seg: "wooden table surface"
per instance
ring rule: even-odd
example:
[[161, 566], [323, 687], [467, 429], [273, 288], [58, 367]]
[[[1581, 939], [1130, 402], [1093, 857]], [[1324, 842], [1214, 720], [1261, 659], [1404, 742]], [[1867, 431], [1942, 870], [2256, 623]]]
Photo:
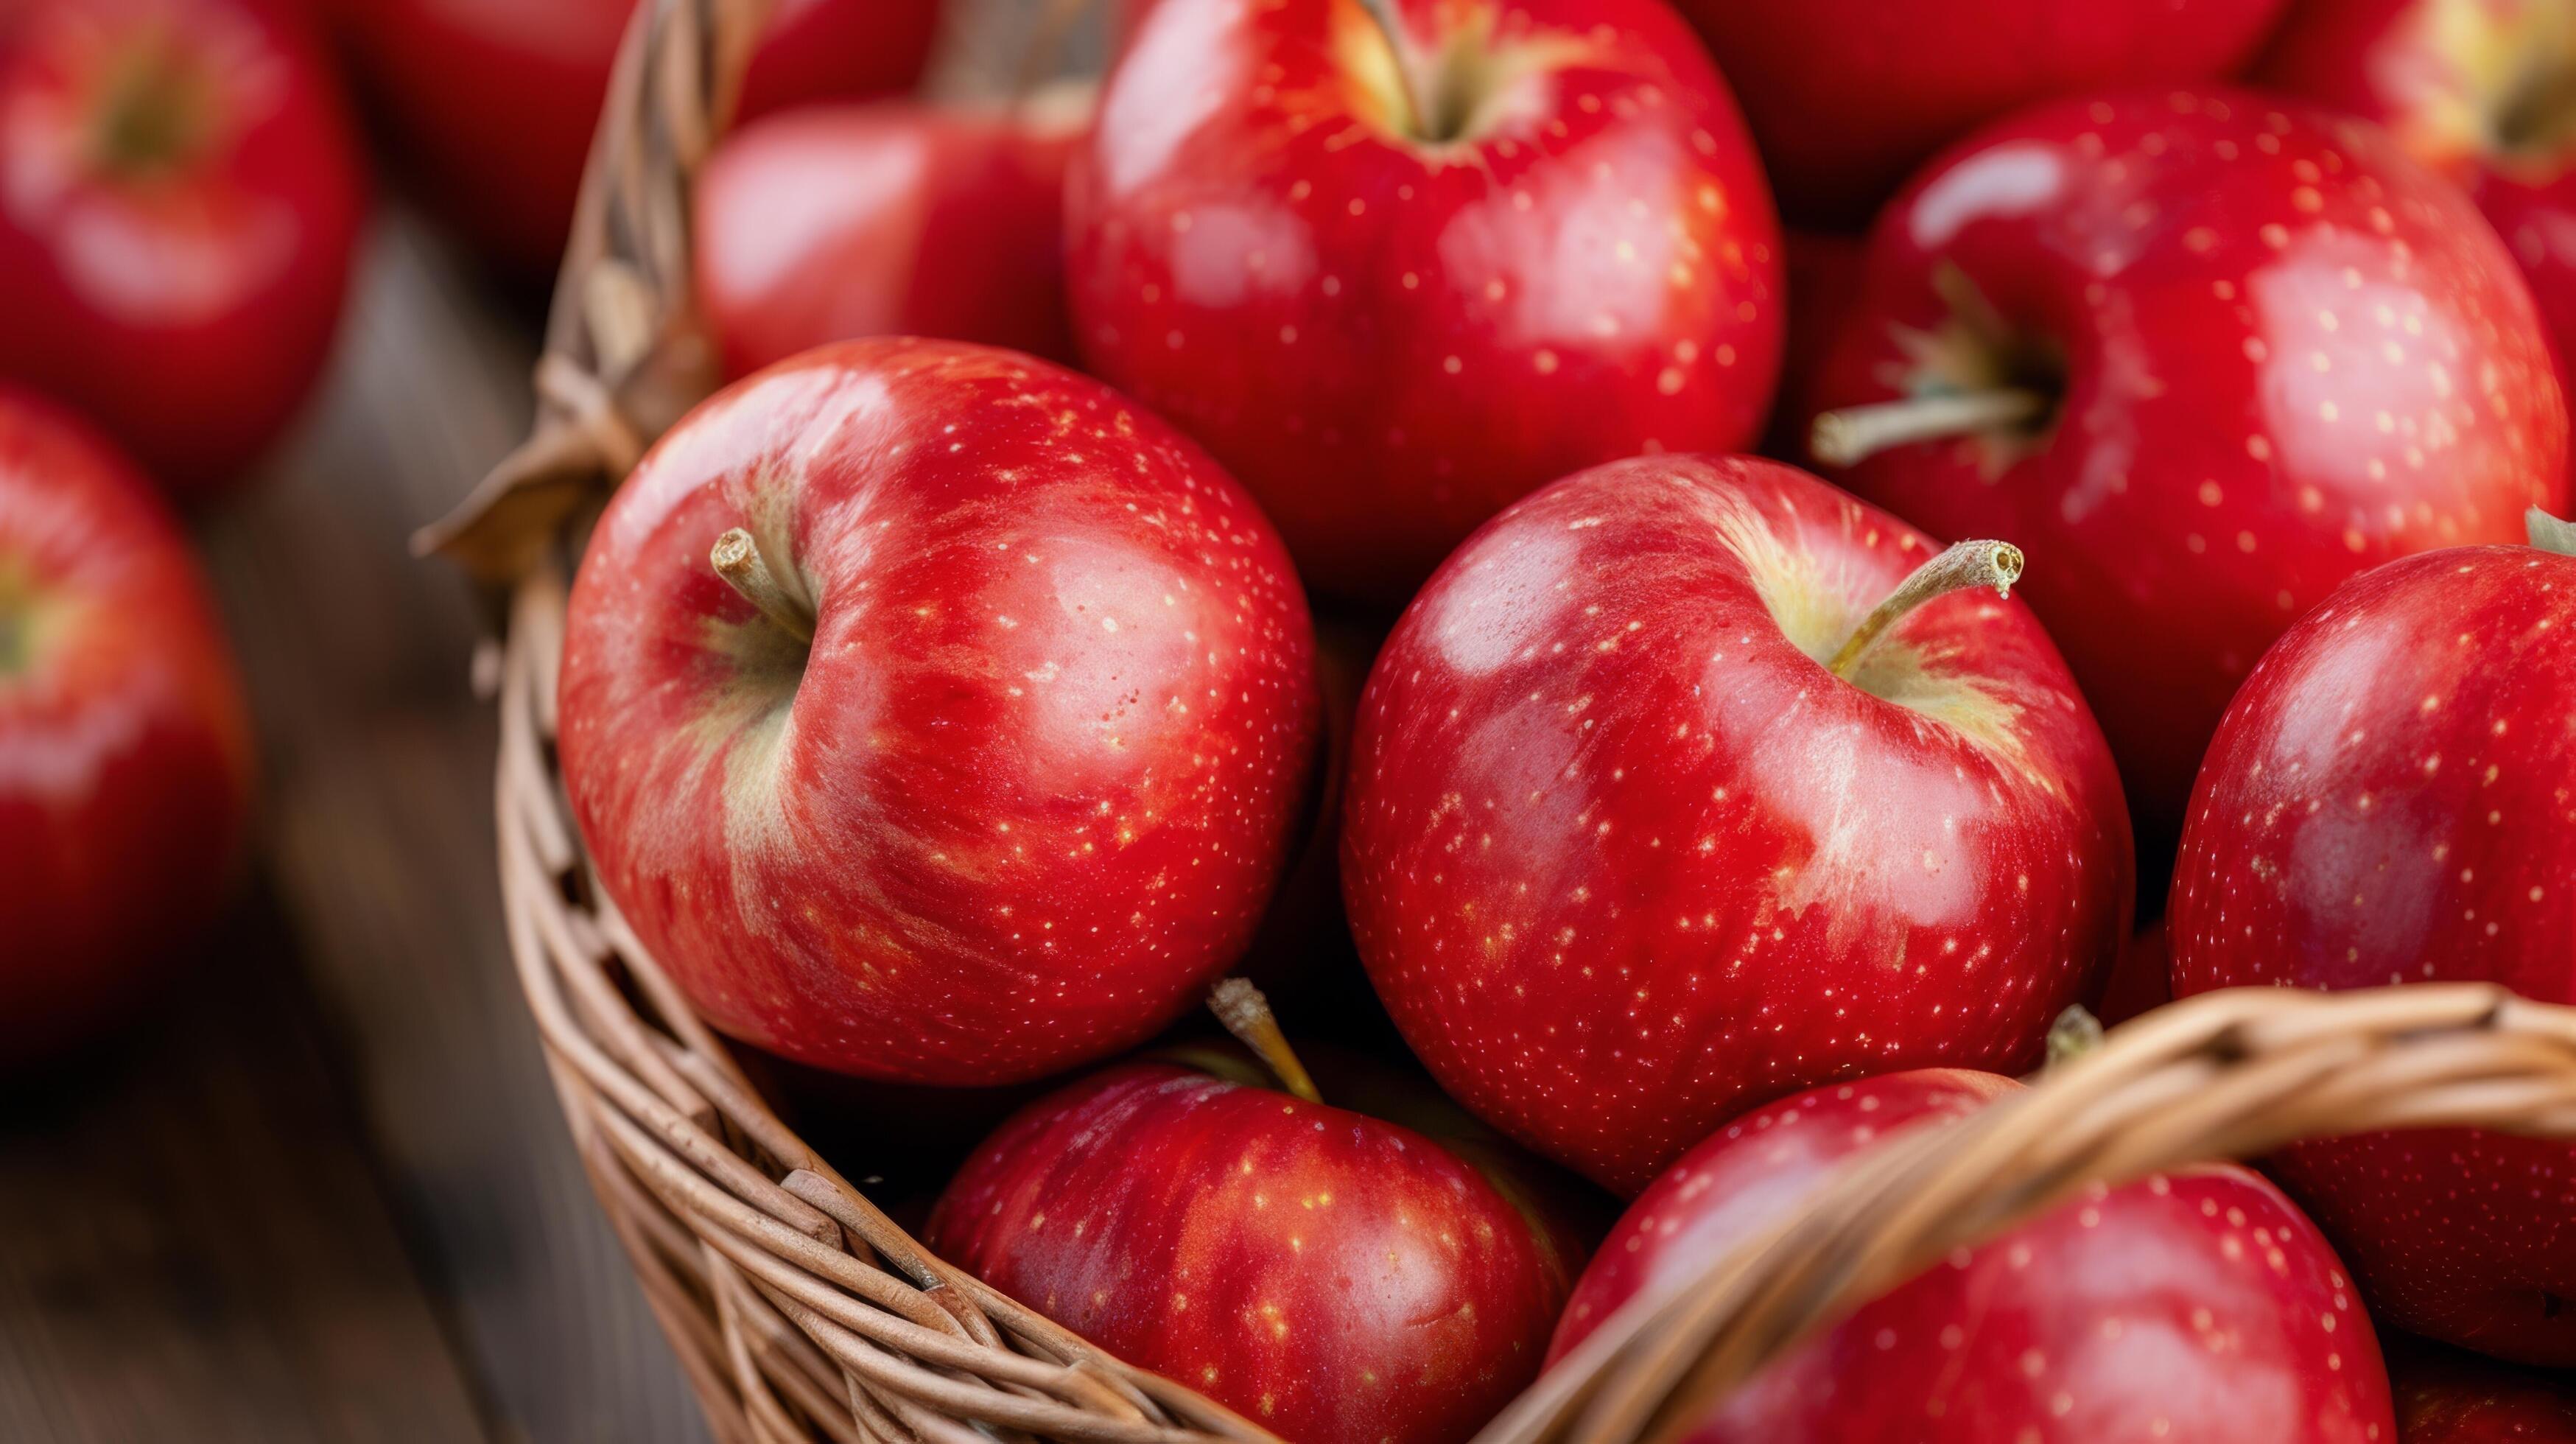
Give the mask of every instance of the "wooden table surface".
[[533, 335], [500, 314], [413, 221], [391, 212], [378, 224], [332, 376], [300, 429], [251, 493], [199, 526], [255, 703], [264, 771], [257, 874], [234, 914], [160, 1005], [104, 1050], [33, 1077], [0, 1078], [0, 1441], [261, 1441], [697, 1441], [706, 1431], [573, 1156], [504, 948], [491, 821], [492, 714], [468, 689], [478, 604], [458, 575], [408, 555], [410, 531], [445, 510], [523, 431]]

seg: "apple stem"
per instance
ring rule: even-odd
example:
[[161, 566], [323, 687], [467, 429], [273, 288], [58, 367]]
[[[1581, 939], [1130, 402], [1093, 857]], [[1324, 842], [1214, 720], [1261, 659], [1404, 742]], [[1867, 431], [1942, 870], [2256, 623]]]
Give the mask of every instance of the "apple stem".
[[2529, 544], [2535, 548], [2561, 555], [2576, 556], [2576, 523], [2558, 518], [2535, 505], [2526, 511], [2526, 527]]
[[2106, 1034], [2104, 1026], [2096, 1016], [2079, 1004], [2067, 1007], [2054, 1022], [2047, 1036], [2046, 1068], [2052, 1070], [2062, 1068], [2096, 1050], [2104, 1041]]
[[773, 624], [802, 642], [811, 643], [814, 630], [814, 618], [784, 591], [749, 531], [738, 527], [722, 533], [709, 553], [713, 570]]
[[1930, 394], [1833, 410], [1815, 417], [1808, 446], [1818, 462], [1846, 468], [1892, 447], [2032, 422], [2047, 414], [2049, 398], [2028, 389], [2007, 387], [1986, 390]]
[[1898, 620], [1929, 601], [1957, 591], [1990, 586], [2004, 597], [2023, 574], [2025, 557], [2018, 547], [2001, 541], [1974, 540], [1955, 543], [1919, 567], [1862, 620], [1827, 665], [1835, 676], [1848, 679], [1857, 663]]
[[1220, 1022], [1273, 1072], [1286, 1092], [1307, 1102], [1322, 1103], [1322, 1098], [1312, 1078], [1293, 1051], [1261, 990], [1240, 976], [1221, 979], [1211, 992], [1209, 1006]]
[[1397, 76], [1399, 92], [1407, 108], [1406, 124], [1401, 128], [1406, 134], [1424, 135], [1432, 119], [1422, 102], [1421, 88], [1413, 72], [1410, 51], [1395, 0], [1356, 0], [1360, 7], [1375, 25], [1388, 47]]

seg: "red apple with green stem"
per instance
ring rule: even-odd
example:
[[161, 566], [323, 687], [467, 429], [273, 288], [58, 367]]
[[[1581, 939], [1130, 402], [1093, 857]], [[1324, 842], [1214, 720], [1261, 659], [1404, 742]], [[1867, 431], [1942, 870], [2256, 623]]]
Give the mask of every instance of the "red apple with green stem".
[[242, 692], [203, 575], [167, 509], [133, 465], [85, 425], [29, 395], [0, 387], [0, 939], [0, 1065], [22, 1063], [80, 1042], [145, 991], [218, 907], [239, 869], [253, 767]]
[[1151, 9], [1105, 85], [1099, 122], [1068, 180], [1069, 283], [1078, 341], [1092, 369], [1169, 416], [1237, 473], [1280, 527], [1310, 586], [1333, 595], [1400, 602], [1471, 529], [1515, 498], [1573, 469], [1645, 451], [1739, 450], [1758, 436], [1776, 377], [1782, 327], [1779, 237], [1765, 185], [1724, 84], [1679, 19], [1656, 0], [1326, 0], [1163, 0]]
[[[2545, 1003], [2576, 1003], [2576, 549], [2576, 529], [2535, 516], [2532, 545], [2453, 548], [2396, 561], [2353, 579], [2279, 639], [2228, 710], [2195, 791], [2168, 917], [2176, 995], [2258, 983], [2333, 990], [2430, 979], [2493, 982]], [[2275, 1172], [2335, 1239], [2385, 1322], [2485, 1352], [2558, 1367], [2576, 1362], [2576, 1147], [2468, 1131], [2426, 1131], [2301, 1144], [2275, 1159]]]
[[2391, 1340], [2388, 1361], [2396, 1405], [2399, 1444], [2576, 1444], [2576, 1384], [2565, 1378], [2510, 1368], [2477, 1357], [2411, 1341]]
[[694, 259], [700, 305], [720, 341], [726, 374], [737, 377], [830, 341], [877, 335], [925, 335], [1005, 346], [1062, 361], [1073, 357], [1063, 292], [1061, 215], [1065, 164], [1091, 107], [1087, 92], [1046, 92], [1021, 105], [975, 109], [904, 101], [808, 108], [750, 123], [727, 138], [706, 165], [694, 194]]
[[811, 351], [720, 393], [683, 419], [621, 488], [594, 531], [571, 596], [560, 695], [563, 776], [601, 882], [645, 944], [716, 1027], [798, 1062], [890, 1082], [1000, 1084], [1041, 1077], [1138, 1044], [1190, 1007], [1243, 950], [1286, 864], [1318, 737], [1310, 620], [1287, 555], [1248, 497], [1194, 445], [1099, 383], [1016, 353], [950, 342], [880, 338]]
[[363, 211], [361, 166], [331, 76], [293, 10], [263, 0], [33, 0], [0, 8], [0, 374], [76, 406], [116, 435], [154, 477], [184, 500], [199, 500], [238, 478], [295, 415], [319, 373], [336, 331]]
[[1363, 961], [1403, 1035], [1452, 1097], [1536, 1150], [1630, 1195], [1718, 1124], [1754, 1105], [1827, 1080], [1940, 1063], [2020, 1070], [2038, 1063], [2050, 1021], [2092, 991], [2128, 936], [2133, 884], [2128, 824], [2108, 751], [2070, 676], [2029, 610], [1991, 590], [2019, 576], [2019, 553], [1995, 541], [1941, 548], [1914, 528], [1789, 467], [1757, 460], [1678, 457], [1617, 462], [1558, 482], [1505, 512], [1458, 551], [1418, 596], [1380, 655], [1361, 705], [1344, 821], [1344, 892]]
[[2576, 355], [2576, 5], [2564, 0], [2300, 0], [2256, 71], [2261, 83], [2381, 122], [2411, 156], [2466, 186], [2521, 265], [2562, 359]]
[[[580, 181], [607, 92], [616, 53], [638, 0], [329, 0], [368, 90], [413, 178], [443, 217], [493, 260], [524, 275], [551, 278], [563, 255]], [[908, 89], [918, 79], [936, 37], [941, 0], [777, 0], [744, 82], [739, 118], [748, 119], [810, 101], [860, 98]]]
[[1594, 1233], [1548, 1177], [1425, 1088], [1411, 1096], [1379, 1087], [1359, 1111], [1330, 1105], [1238, 979], [1219, 991], [1221, 1008], [1277, 1071], [1275, 1078], [1229, 1051], [1203, 1047], [1109, 1069], [1034, 1103], [989, 1138], [941, 1196], [925, 1240], [937, 1253], [1127, 1361], [1176, 1379], [1299, 1444], [1462, 1444], [1537, 1374], [1546, 1340]]
[[[2244, 1168], [2208, 1166], [2086, 1192], [1983, 1246], [1960, 1252], [1793, 1349], [1679, 1436], [1687, 1444], [1973, 1444], [2057, 1440], [2101, 1444], [2394, 1444], [2389, 1385], [2368, 1319], [2325, 1239], [2276, 1188]], [[1574, 1350], [1630, 1299], [1664, 1297], [1789, 1218], [1842, 1167], [1898, 1135], [1955, 1122], [2019, 1086], [1992, 1074], [1928, 1069], [1816, 1089], [1756, 1110], [1697, 1146], [1635, 1201], [1580, 1279], [1551, 1349], [1551, 1362]]]
[[2073, 92], [2220, 79], [2233, 73], [2267, 36], [2284, 0], [1980, 0], [1927, 5], [1916, 0], [1817, 0], [1796, 4], [1679, 0], [1737, 90], [1786, 212], [1804, 224], [1852, 224], [1865, 220], [1919, 162], [1982, 122], [2021, 107]]
[[2046, 559], [2028, 591], [2110, 736], [2151, 871], [2162, 872], [2202, 753], [2226, 703], [2272, 638], [2348, 576], [2393, 557], [2456, 543], [2519, 538], [2523, 508], [2565, 497], [2568, 419], [2543, 328], [2514, 263], [2464, 196], [2404, 157], [2376, 128], [2245, 93], [2177, 90], [2055, 103], [2006, 120], [1964, 143], [1915, 180], [1875, 228], [1867, 287], [1816, 387], [1827, 406], [1814, 447], [1862, 495], [1940, 533], [2010, 536]]

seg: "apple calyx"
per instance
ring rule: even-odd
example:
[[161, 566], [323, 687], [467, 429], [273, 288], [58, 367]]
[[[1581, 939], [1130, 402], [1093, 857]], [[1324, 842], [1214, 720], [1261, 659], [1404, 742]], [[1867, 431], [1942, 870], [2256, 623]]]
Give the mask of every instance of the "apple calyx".
[[204, 76], [172, 37], [156, 32], [137, 37], [130, 50], [112, 60], [98, 79], [90, 130], [91, 155], [104, 172], [134, 180], [178, 169], [205, 141], [211, 107]]
[[2097, 1050], [2106, 1038], [2106, 1029], [2097, 1016], [2078, 1003], [2067, 1008], [2052, 1024], [2046, 1039], [2046, 1060], [2043, 1071], [2055, 1071], [2070, 1065]]
[[1220, 980], [1211, 991], [1209, 1007], [1221, 1023], [1275, 1075], [1284, 1091], [1304, 1101], [1319, 1104], [1324, 1101], [1312, 1078], [1288, 1042], [1261, 990], [1244, 978], [1230, 977]]
[[2535, 505], [2526, 511], [2526, 528], [2529, 546], [2559, 555], [2576, 557], [2576, 523], [2556, 517]]
[[2020, 549], [2004, 541], [1972, 540], [1953, 544], [1912, 572], [1860, 622], [1826, 665], [1835, 676], [1848, 681], [1861, 659], [1903, 616], [1939, 597], [1971, 588], [1990, 587], [2008, 600], [2011, 586], [2022, 577], [2026, 558]]
[[737, 527], [722, 533], [710, 551], [712, 569], [772, 623], [801, 643], [812, 642], [815, 619], [807, 608], [786, 592], [749, 530]]

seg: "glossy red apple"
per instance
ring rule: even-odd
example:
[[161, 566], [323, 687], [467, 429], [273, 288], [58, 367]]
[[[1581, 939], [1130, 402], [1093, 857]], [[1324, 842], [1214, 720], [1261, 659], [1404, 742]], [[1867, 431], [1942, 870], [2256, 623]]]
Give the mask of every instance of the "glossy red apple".
[[[2210, 1166], [2085, 1194], [1988, 1244], [1960, 1254], [1874, 1301], [1765, 1370], [1682, 1437], [1690, 1444], [2000, 1444], [2015, 1440], [2103, 1444], [2393, 1444], [2389, 1385], [2371, 1327], [2325, 1239], [2276, 1188], [2243, 1168]], [[1696, 1147], [1633, 1204], [1579, 1281], [1550, 1355], [1561, 1358], [1632, 1297], [1665, 1295], [1786, 1218], [1843, 1164], [1896, 1134], [1955, 1121], [2018, 1086], [1992, 1074], [1927, 1069], [1814, 1090], [1755, 1111]]]
[[1466, 533], [1515, 498], [1572, 469], [1643, 452], [1741, 449], [1758, 436], [1776, 377], [1782, 324], [1779, 237], [1765, 185], [1725, 86], [1685, 27], [1656, 0], [1401, 0], [1401, 53], [1354, 0], [1159, 0], [1107, 80], [1099, 122], [1068, 183], [1069, 279], [1077, 337], [1092, 369], [1169, 416], [1234, 470], [1279, 525], [1309, 584], [1326, 593], [1400, 602]]
[[0, 1064], [22, 1063], [79, 1042], [152, 984], [180, 945], [215, 912], [239, 868], [250, 787], [251, 743], [240, 686], [203, 575], [173, 520], [144, 477], [99, 435], [30, 395], [0, 387], [0, 939]]
[[2513, 1369], [2452, 1351], [2391, 1341], [2389, 1364], [2398, 1420], [2400, 1444], [2576, 1444], [2576, 1384], [2566, 1379]]
[[2274, 636], [2349, 575], [2392, 557], [2450, 544], [2519, 538], [2523, 508], [2566, 496], [2568, 414], [2527, 288], [2493, 233], [2457, 191], [2404, 158], [2376, 128], [2238, 92], [2179, 91], [2053, 104], [1986, 129], [1915, 180], [1876, 227], [1866, 292], [1817, 388], [1829, 406], [1909, 405], [1863, 412], [1838, 436], [1853, 490], [1940, 534], [2006, 536], [2049, 561], [2033, 573], [2029, 595], [2105, 725], [2151, 860], [2166, 858], [2205, 745], [2231, 695]]
[[[614, 59], [636, 0], [332, 0], [330, 5], [367, 82], [368, 99], [386, 122], [414, 178], [448, 221], [505, 267], [550, 278], [563, 255], [578, 187], [606, 94]], [[740, 114], [746, 119], [814, 100], [855, 98], [908, 89], [919, 76], [936, 35], [941, 0], [779, 0], [744, 83]]]
[[1794, 218], [1812, 222], [1849, 223], [1864, 220], [1918, 162], [1980, 123], [2022, 106], [2074, 92], [2208, 80], [2231, 75], [2261, 44], [2285, 0], [1980, 0], [1928, 5], [1916, 0], [1816, 0], [1795, 4], [1678, 0], [1740, 96], [1783, 205]]
[[[2280, 639], [2228, 710], [2194, 796], [2169, 914], [2176, 995], [2250, 983], [2334, 989], [2427, 979], [2492, 981], [2544, 1002], [2576, 1003], [2576, 554], [2576, 541], [2561, 538], [2562, 552], [2499, 545], [2445, 550], [2394, 562], [2352, 580]], [[2415, 1132], [2303, 1145], [2275, 1160], [2278, 1174], [2336, 1240], [2386, 1322], [2490, 1353], [2563, 1367], [2576, 1358], [2576, 1147], [2469, 1132]]]
[[1124, 1359], [1185, 1383], [1298, 1444], [1461, 1444], [1535, 1377], [1551, 1330], [1591, 1238], [1543, 1176], [1432, 1093], [1369, 1099], [1403, 1122], [1286, 1095], [1241, 1057], [1209, 1049], [1172, 1061], [1130, 1062], [1071, 1085], [1021, 1112], [982, 1146], [941, 1196], [925, 1239], [934, 1251]]
[[1067, 361], [1073, 356], [1063, 293], [1061, 217], [1064, 167], [1089, 110], [1088, 97], [1066, 94], [1042, 105], [976, 110], [903, 101], [803, 109], [755, 122], [730, 136], [711, 159], [695, 192], [695, 263], [700, 302], [720, 341], [727, 374], [737, 377], [831, 340], [908, 333], [982, 342]]
[[985, 1085], [1040, 1077], [1139, 1043], [1191, 1006], [1243, 950], [1287, 861], [1317, 739], [1317, 701], [1307, 606], [1283, 548], [1248, 497], [1186, 439], [1100, 384], [1019, 354], [957, 343], [887, 338], [823, 348], [718, 393], [660, 442], [599, 521], [572, 594], [560, 691], [562, 770], [603, 884], [646, 944], [714, 1025], [796, 1061], [887, 1081]]
[[2012, 551], [1988, 542], [1944, 552], [1915, 529], [1787, 466], [1747, 459], [1675, 457], [1620, 462], [1573, 476], [1523, 501], [1473, 537], [1425, 587], [1379, 656], [1361, 705], [1344, 822], [1343, 886], [1361, 956], [1404, 1037], [1454, 1098], [1537, 1150], [1629, 1195], [1729, 1116], [1822, 1081], [1938, 1062], [2017, 1070], [2037, 1063], [2051, 1020], [2093, 990], [2127, 938], [2133, 879], [2128, 827], [2108, 750], [2064, 666], [2027, 608], [1986, 593], [1886, 604], [1937, 553]]
[[113, 432], [159, 482], [192, 501], [237, 478], [299, 410], [334, 340], [363, 210], [363, 182], [347, 121], [321, 57], [292, 11], [265, 0], [32, 0], [0, 7], [0, 375], [68, 401]]
[[2576, 355], [2576, 5], [2564, 0], [2300, 0], [2256, 72], [2262, 83], [2380, 121], [2410, 154], [2466, 186], [2522, 266], [2562, 359]]

